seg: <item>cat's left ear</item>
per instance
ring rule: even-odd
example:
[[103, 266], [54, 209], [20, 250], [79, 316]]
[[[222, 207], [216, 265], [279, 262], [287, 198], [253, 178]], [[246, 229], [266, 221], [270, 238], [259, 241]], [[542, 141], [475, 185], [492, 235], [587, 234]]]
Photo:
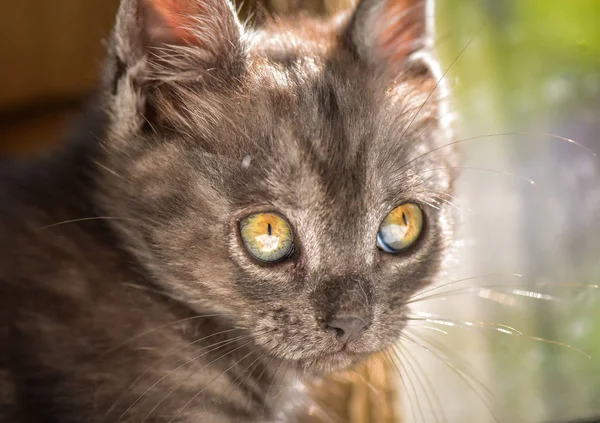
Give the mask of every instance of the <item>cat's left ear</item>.
[[350, 26], [350, 38], [360, 57], [370, 64], [380, 68], [392, 75], [400, 73], [409, 66], [419, 68], [420, 72], [427, 71], [432, 72], [427, 61], [426, 55], [431, 51], [433, 42], [433, 24], [434, 0], [360, 0]]
[[202, 87], [228, 86], [245, 70], [247, 49], [244, 40], [244, 29], [230, 0], [121, 0], [116, 23], [109, 48], [108, 60], [105, 67], [103, 84], [116, 126], [124, 125], [124, 130], [137, 129], [147, 123], [154, 128], [156, 123], [189, 122], [186, 106], [189, 102], [203, 98], [197, 91]]
[[113, 70], [121, 77], [119, 70], [132, 70], [132, 77], [172, 80], [198, 80], [207, 69], [230, 70], [239, 66], [244, 59], [245, 48], [242, 41], [244, 29], [238, 18], [230, 0], [121, 0], [111, 45], [116, 65]]

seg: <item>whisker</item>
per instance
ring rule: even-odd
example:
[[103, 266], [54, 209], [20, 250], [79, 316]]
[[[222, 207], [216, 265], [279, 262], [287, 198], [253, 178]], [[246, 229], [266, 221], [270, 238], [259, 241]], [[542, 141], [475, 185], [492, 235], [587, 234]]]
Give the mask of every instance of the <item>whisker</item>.
[[94, 163], [98, 166], [102, 168], [108, 172], [121, 179], [125, 181], [131, 182], [129, 180], [112, 169], [105, 165], [101, 163], [97, 160], [93, 160]]
[[198, 315], [194, 316], [177, 320], [166, 324], [161, 325], [140, 333], [112, 347], [108, 350], [101, 354], [101, 357], [108, 355], [128, 344], [158, 330], [173, 326], [181, 323], [185, 323], [202, 318], [221, 317], [231, 315], [228, 313], [216, 313], [218, 314]]
[[[389, 362], [393, 364], [397, 371], [399, 377], [402, 382], [402, 383], [405, 388], [409, 388], [408, 387], [405, 380], [405, 376], [401, 371], [396, 362], [389, 351], [390, 350], [385, 350], [384, 352], [388, 358]], [[407, 390], [407, 398], [409, 403], [412, 416], [412, 420], [413, 422], [417, 422], [416, 413], [415, 407], [413, 405], [410, 399], [409, 393]], [[414, 393], [414, 387], [413, 389], [413, 395]], [[416, 400], [418, 401], [418, 397]]]
[[442, 209], [438, 206], [430, 203], [431, 202], [423, 201], [422, 199], [422, 203], [423, 203], [436, 210], [440, 210]]
[[270, 366], [275, 357], [272, 356], [264, 368], [255, 380], [253, 385], [249, 393], [248, 398], [245, 404], [243, 409], [246, 410], [252, 397], [252, 395], [255, 391], [257, 385], [262, 378], [265, 373]]
[[454, 169], [463, 170], [472, 170], [492, 173], [508, 177], [510, 177], [522, 180], [532, 185], [536, 185], [535, 181], [529, 178], [510, 172], [496, 169], [476, 167], [466, 166], [451, 166], [447, 167], [443, 167], [431, 169], [427, 169], [420, 171], [419, 175], [426, 173], [444, 170], [450, 170]]
[[436, 318], [407, 318], [407, 320], [418, 321], [424, 321], [435, 324], [446, 326], [464, 328], [472, 328], [476, 326], [483, 326], [501, 333], [508, 335], [520, 337], [538, 342], [546, 343], [566, 348], [580, 354], [589, 359], [592, 359], [592, 356], [581, 350], [569, 344], [554, 340], [551, 340], [534, 336], [528, 335], [510, 326], [498, 323], [490, 322], [457, 321], [448, 319], [435, 317]]
[[557, 140], [566, 142], [572, 144], [588, 153], [593, 157], [597, 157], [597, 154], [593, 150], [577, 141], [573, 140], [573, 139], [555, 134], [547, 133], [540, 133], [525, 131], [520, 132], [510, 132], [491, 134], [477, 136], [466, 138], [456, 141], [457, 143], [460, 142], [497, 137], [502, 137], [522, 135], [527, 136], [538, 136], [551, 138]]
[[[535, 300], [556, 301], [563, 301], [563, 300], [550, 294], [524, 289], [524, 285], [504, 284], [496, 284], [492, 285], [484, 285], [473, 287], [464, 287], [433, 294], [420, 298], [416, 296], [405, 304], [411, 304], [448, 296], [475, 294], [479, 295], [483, 292], [494, 290], [502, 291], [509, 290], [509, 292], [502, 292], [508, 295], [512, 295], [530, 298]], [[600, 286], [593, 284], [580, 284], [558, 283], [530, 282], [528, 286], [539, 286], [551, 288], [579, 288], [598, 289]]]
[[[399, 343], [395, 348], [397, 348], [399, 353], [406, 358], [406, 363], [418, 379], [422, 389], [426, 396], [427, 401], [436, 422], [439, 423], [440, 420], [437, 409], [444, 414], [440, 399], [433, 385], [416, 358], [406, 347]], [[434, 406], [430, 393], [434, 395], [436, 405]], [[447, 420], [444, 415], [444, 421], [448, 421]], [[423, 378], [419, 377], [420, 374]]]
[[562, 347], [572, 350], [580, 354], [589, 359], [592, 359], [592, 356], [577, 348], [565, 343], [559, 341], [551, 340], [533, 336], [530, 336], [526, 335], [525, 337], [528, 339], [539, 342], [545, 343]]
[[[379, 399], [381, 399], [381, 392], [368, 380], [359, 372], [358, 371], [354, 371], [353, 370], [352, 375], [357, 378], [368, 387], [371, 392]], [[368, 365], [371, 372], [373, 367], [373, 362], [368, 362]]]
[[431, 315], [432, 317], [417, 318], [408, 316], [407, 321], [426, 321], [424, 322], [451, 327], [460, 327], [467, 328], [484, 327], [488, 329], [494, 330], [504, 334], [524, 336], [522, 332], [510, 326], [494, 322], [478, 321], [463, 321], [453, 320]]
[[[217, 406], [220, 400], [226, 393], [230, 388], [234, 387], [236, 382], [256, 363], [257, 365], [260, 364], [259, 360], [264, 357], [265, 353], [260, 353], [257, 357], [251, 364], [247, 366], [243, 372], [241, 373], [231, 382], [229, 384], [217, 398], [213, 400], [211, 408]], [[199, 421], [203, 421], [204, 417], [205, 417], [209, 410], [207, 409], [200, 417]], [[204, 389], [208, 388], [212, 383], [212, 381], [203, 388]], [[217, 378], [221, 376], [227, 372], [227, 370], [220, 375], [216, 378], [213, 381], [219, 379]], [[252, 354], [253, 352], [249, 353]]]
[[[155, 410], [176, 391], [187, 381], [192, 377], [209, 366], [228, 355], [245, 347], [253, 342], [252, 338], [251, 340], [221, 355], [207, 364], [192, 372], [179, 383], [175, 387], [171, 388], [167, 394], [153, 407], [143, 420], [142, 423], [145, 423]], [[166, 375], [162, 379], [182, 367], [196, 360], [207, 353], [193, 358], [182, 365], [171, 371]], [[254, 338], [262, 337], [270, 332], [266, 331], [259, 335], [255, 335]], [[226, 344], [226, 345], [230, 345], [240, 340], [241, 339], [235, 339]], [[177, 417], [183, 410], [180, 410], [176, 416], [173, 419]], [[226, 346], [222, 345], [220, 348]], [[253, 337], [251, 335], [247, 337]]]
[[[438, 201], [441, 201], [452, 207], [457, 210], [461, 212], [463, 211], [462, 207], [459, 206], [455, 203], [445, 198], [441, 197], [437, 198]], [[466, 209], [471, 213], [473, 213], [473, 210], [471, 209]]]
[[[117, 398], [110, 407], [105, 414], [106, 418], [118, 404], [123, 397], [152, 369], [162, 362], [168, 358], [181, 351], [204, 340], [208, 339], [212, 337], [235, 331], [243, 330], [235, 328], [218, 332], [201, 338], [193, 341], [183, 346], [176, 349], [172, 350], [164, 356], [150, 364]], [[209, 348], [215, 346], [215, 343], [210, 346], [206, 348]]]
[[[443, 203], [448, 205], [461, 212], [463, 211], [462, 208], [453, 202], [449, 200], [442, 195], [444, 193], [440, 191], [430, 190], [425, 190], [422, 194], [430, 195], [432, 200], [436, 201], [439, 203]], [[472, 213], [472, 209], [466, 209], [471, 213]], [[452, 198], [456, 198], [449, 195], [448, 197]], [[437, 195], [435, 196], [431, 195], [433, 193]]]
[[[443, 73], [430, 92], [423, 103], [419, 108], [415, 114], [414, 114], [406, 128], [402, 133], [399, 140], [403, 140], [406, 135], [412, 126], [423, 109], [427, 104], [439, 87], [449, 72], [479, 34], [485, 25], [484, 23], [477, 31], [469, 40], [449, 65]], [[405, 165], [400, 168], [403, 169]]]
[[[484, 389], [488, 394], [493, 395], [478, 379], [471, 375], [466, 374], [463, 370], [459, 369], [450, 359], [448, 356], [443, 357], [436, 351], [411, 338], [408, 334], [404, 334], [401, 338], [431, 354], [449, 367], [461, 379], [482, 402], [496, 423], [500, 423], [500, 421], [496, 415], [488, 401], [473, 385], [473, 382]], [[411, 334], [416, 337], [417, 337], [426, 342], [423, 338], [413, 333]]]
[[[496, 399], [496, 395], [482, 382], [478, 378], [474, 376], [477, 372], [470, 364], [453, 354], [442, 344], [436, 340], [430, 337], [412, 332], [410, 334], [422, 341], [428, 343], [433, 353], [443, 354], [442, 358], [448, 360], [448, 364], [451, 364], [454, 368], [462, 373], [466, 377], [484, 391], [491, 398]], [[433, 351], [434, 347], [437, 351]], [[411, 340], [415, 342], [415, 339]]]
[[[201, 349], [205, 352], [188, 360], [182, 364], [171, 370], [161, 377], [151, 385], [141, 394], [133, 402], [121, 415], [117, 421], [117, 423], [122, 420], [124, 416], [150, 392], [155, 387], [161, 382], [180, 369], [193, 362], [203, 356], [217, 350], [232, 344], [238, 341], [251, 337], [253, 335], [245, 335], [218, 342], [209, 347]], [[156, 407], [162, 403], [162, 401], [151, 410], [150, 415]], [[147, 419], [149, 415], [147, 415], [144, 421]], [[245, 344], [245, 345], [249, 344], [251, 341]]]
[[433, 287], [426, 290], [418, 293], [411, 298], [411, 301], [420, 297], [424, 295], [458, 283], [480, 279], [492, 277], [497, 276], [508, 276], [521, 278], [524, 277], [520, 274], [514, 273], [491, 273], [482, 275], [464, 278]]
[[434, 327], [426, 325], [422, 325], [424, 326], [417, 326], [420, 328], [426, 329], [438, 332], [438, 333], [442, 333], [444, 335], [448, 335], [448, 332], [444, 331], [444, 330]]
[[403, 169], [416, 161], [444, 148], [453, 146], [473, 140], [485, 139], [497, 137], [515, 136], [520, 135], [542, 136], [570, 143], [582, 149], [596, 158], [597, 154], [592, 150], [580, 143], [572, 139], [554, 134], [545, 133], [523, 132], [507, 132], [505, 133], [500, 133], [483, 135], [465, 138], [448, 143], [432, 149], [425, 153], [424, 153], [402, 165], [401, 169]]
[[424, 378], [429, 390], [433, 393], [437, 408], [441, 414], [444, 421], [447, 423], [447, 417], [441, 400], [433, 384], [421, 365], [414, 355], [409, 351], [411, 350], [400, 344], [397, 346], [400, 348], [404, 348], [405, 353], [409, 355], [412, 359], [418, 370], [420, 371]]
[[234, 363], [219, 375], [213, 379], [204, 387], [198, 392], [180, 409], [176, 413], [169, 421], [168, 423], [172, 423], [185, 409], [191, 405], [194, 400], [200, 396], [202, 392], [206, 389], [215, 381], [248, 357], [255, 352], [251, 351], [239, 360]]
[[136, 219], [122, 217], [104, 216], [100, 216], [96, 217], [92, 217], [82, 218], [67, 220], [48, 225], [40, 227], [35, 229], [35, 231], [39, 231], [52, 228], [63, 225], [82, 222], [102, 220], [122, 220], [136, 222]]
[[[437, 195], [438, 196], [438, 200], [446, 199], [450, 205], [454, 207], [458, 210], [462, 211], [462, 207], [458, 206], [456, 203], [449, 201], [451, 200], [458, 201], [458, 198], [446, 192], [438, 190], [432, 189], [428, 189], [424, 191], [424, 194], [428, 194], [432, 193]], [[473, 210], [469, 208], [465, 209], [471, 213], [473, 212]]]
[[560, 302], [564, 300], [546, 293], [539, 292], [520, 289], [509, 289], [510, 287], [499, 285], [490, 287], [486, 286], [478, 287], [466, 288], [449, 292], [439, 293], [416, 300], [409, 302], [412, 303], [417, 303], [442, 298], [444, 299], [448, 297], [476, 294], [483, 299], [488, 299], [489, 295], [495, 293], [500, 293], [513, 296], [531, 298], [529, 299], [548, 301]]
[[[398, 359], [398, 361], [403, 370], [405, 375], [412, 387], [413, 392], [417, 400], [419, 406], [419, 410], [422, 422], [426, 423], [425, 417], [422, 406], [419, 399], [420, 397], [419, 393], [408, 370], [408, 361], [404, 355], [399, 352], [396, 348], [392, 347], [392, 350]], [[432, 408], [432, 402], [431, 404], [430, 399], [426, 394], [426, 399], [428, 402], [430, 407]], [[417, 379], [419, 383], [421, 390], [424, 391], [421, 381]], [[436, 418], [436, 423], [440, 423], [437, 420]], [[404, 363], [406, 360], [406, 366]]]
[[279, 392], [271, 399], [276, 399], [280, 396], [281, 396], [283, 392], [283, 391], [288, 387], [284, 385], [285, 377], [287, 374], [291, 365], [291, 361], [288, 361], [285, 370], [279, 384], [275, 386], [279, 387]]
[[283, 360], [280, 359], [278, 364], [269, 383], [269, 384], [265, 397], [264, 396], [265, 399], [263, 404], [262, 417], [265, 417], [266, 413], [266, 407], [269, 400], [269, 395], [273, 386], [276, 376], [279, 371], [282, 364], [283, 364]]

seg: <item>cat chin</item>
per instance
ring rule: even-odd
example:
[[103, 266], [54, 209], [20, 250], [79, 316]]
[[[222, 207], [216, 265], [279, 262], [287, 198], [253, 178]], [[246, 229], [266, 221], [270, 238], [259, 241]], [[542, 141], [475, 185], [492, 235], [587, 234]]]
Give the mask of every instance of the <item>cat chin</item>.
[[369, 354], [362, 354], [350, 353], [346, 351], [338, 352], [321, 356], [298, 361], [298, 365], [305, 374], [310, 375], [321, 375], [332, 372], [344, 371], [364, 360]]

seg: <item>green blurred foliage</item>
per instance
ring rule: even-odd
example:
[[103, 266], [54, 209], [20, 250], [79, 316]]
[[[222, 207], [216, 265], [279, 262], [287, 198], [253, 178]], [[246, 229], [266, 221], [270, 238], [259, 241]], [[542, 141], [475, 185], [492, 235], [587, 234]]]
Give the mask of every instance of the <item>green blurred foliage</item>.
[[[562, 124], [569, 123], [569, 128], [599, 128], [600, 112], [600, 0], [438, 0], [436, 44], [460, 115], [459, 134], [466, 136], [516, 131], [554, 132], [560, 130]], [[487, 339], [498, 397], [508, 410], [520, 414], [511, 421], [524, 422], [580, 417], [600, 411], [600, 290], [591, 288], [558, 291], [559, 302], [537, 302], [529, 300], [519, 307], [508, 311], [490, 306], [488, 319], [516, 327], [527, 334], [563, 344], [495, 334]], [[510, 170], [545, 166], [560, 165], [560, 154], [553, 143], [508, 142], [495, 150], [485, 146], [465, 146], [465, 151], [479, 157], [492, 156], [501, 151]], [[591, 251], [588, 258], [580, 257], [568, 275], [571, 283], [600, 284], [600, 270], [595, 253]], [[549, 247], [548, 253], [528, 252], [527, 246], [537, 247], [544, 241], [532, 242], [514, 241], [524, 244], [526, 254], [547, 254], [541, 262], [545, 271], [569, 268], [568, 257], [555, 251], [570, 251], [568, 246]], [[584, 141], [591, 149], [600, 150], [600, 140], [591, 138]], [[536, 217], [522, 216], [521, 227], [531, 226]], [[582, 216], [590, 211], [564, 204], [565, 210], [576, 210]], [[589, 238], [597, 237], [595, 228], [589, 228]], [[593, 357], [588, 358], [574, 349], [579, 349]], [[531, 271], [535, 282], [536, 270], [533, 264]], [[573, 225], [577, 225], [578, 217], [573, 217]], [[538, 231], [533, 236], [544, 238]], [[589, 195], [598, 195], [597, 188]], [[501, 162], [493, 156], [491, 162]], [[571, 159], [568, 165], [578, 164]]]
[[446, 64], [450, 63], [469, 42], [469, 46], [452, 68], [450, 74], [459, 76], [459, 82], [455, 87], [458, 97], [469, 104], [474, 102], [483, 103], [478, 97], [483, 92], [492, 96], [490, 104], [478, 111], [504, 121], [508, 120], [521, 122], [543, 112], [550, 110], [558, 103], [564, 108], [565, 100], [579, 105], [597, 99], [600, 89], [600, 0], [438, 0], [438, 48]]

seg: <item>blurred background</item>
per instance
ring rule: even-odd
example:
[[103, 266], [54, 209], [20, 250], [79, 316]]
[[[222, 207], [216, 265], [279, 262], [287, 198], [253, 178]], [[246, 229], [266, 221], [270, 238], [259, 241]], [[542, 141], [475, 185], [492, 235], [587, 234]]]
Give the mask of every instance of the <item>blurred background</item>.
[[[438, 0], [436, 45], [452, 94], [458, 150], [461, 154], [463, 171], [453, 203], [461, 222], [454, 252], [440, 283], [441, 288], [424, 294], [414, 305], [414, 315], [423, 319], [409, 328], [415, 342], [403, 344], [406, 363], [401, 369], [404, 422], [541, 422], [600, 415], [600, 290], [594, 287], [600, 282], [600, 159], [589, 151], [600, 151], [600, 0]], [[0, 21], [0, 155], [27, 155], [55, 144], [94, 90], [104, 50], [103, 42], [113, 22], [118, 0], [23, 0], [16, 2], [3, 1]], [[267, 9], [281, 14], [302, 9], [325, 15], [347, 7], [351, 0], [272, 0], [260, 2]], [[242, 15], [255, 9], [257, 1], [246, 0], [241, 10]]]

